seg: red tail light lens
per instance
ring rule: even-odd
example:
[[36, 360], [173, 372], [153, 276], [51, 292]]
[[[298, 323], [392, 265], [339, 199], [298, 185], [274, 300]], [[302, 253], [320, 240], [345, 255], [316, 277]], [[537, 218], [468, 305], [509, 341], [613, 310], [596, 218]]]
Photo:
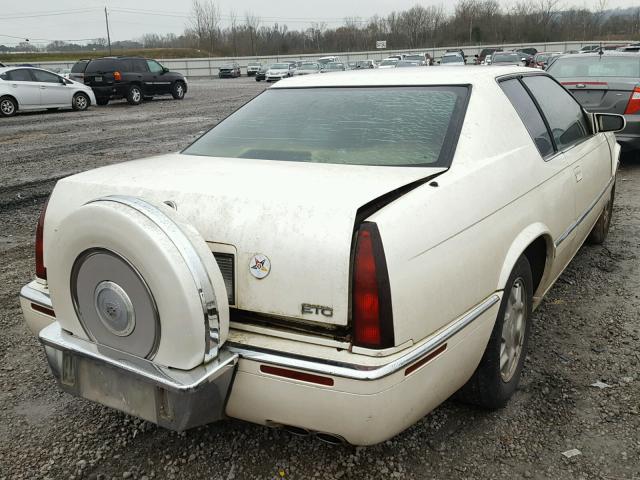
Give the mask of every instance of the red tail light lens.
[[44, 251], [43, 246], [43, 238], [44, 222], [47, 208], [48, 204], [48, 199], [44, 205], [40, 215], [38, 221], [36, 229], [35, 250], [36, 270], [36, 277], [45, 280], [47, 279], [47, 271], [44, 265], [43, 255]]
[[121, 72], [117, 71], [115, 71], [113, 75], [114, 75], [114, 80], [117, 81], [121, 81], [122, 79], [122, 77]]
[[640, 87], [636, 86], [633, 91], [626, 107], [624, 114], [634, 114], [640, 111]]
[[385, 257], [379, 232], [375, 223], [366, 222], [361, 225], [357, 235], [353, 269], [352, 306], [354, 344], [361, 347], [378, 349], [391, 347], [394, 343], [390, 289]]

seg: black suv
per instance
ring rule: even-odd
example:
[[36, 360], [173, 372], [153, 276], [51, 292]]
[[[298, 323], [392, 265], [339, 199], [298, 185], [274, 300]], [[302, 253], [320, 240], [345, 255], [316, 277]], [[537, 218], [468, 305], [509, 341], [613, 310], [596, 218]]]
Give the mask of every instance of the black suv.
[[187, 91], [187, 82], [184, 76], [176, 72], [171, 72], [155, 60], [138, 57], [105, 57], [87, 61], [83, 74], [84, 83], [92, 88], [98, 105], [106, 105], [110, 99], [126, 98], [129, 104], [138, 106], [143, 100], [149, 100], [158, 95], [170, 95], [179, 100], [183, 99]]

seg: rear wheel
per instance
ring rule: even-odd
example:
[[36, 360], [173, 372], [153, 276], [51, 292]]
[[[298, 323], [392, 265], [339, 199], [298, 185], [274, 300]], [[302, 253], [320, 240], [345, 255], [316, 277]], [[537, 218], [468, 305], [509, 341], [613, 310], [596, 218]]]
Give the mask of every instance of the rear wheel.
[[99, 97], [97, 98], [96, 99], [96, 103], [101, 106], [104, 106], [108, 104], [109, 102], [109, 98], [103, 98]]
[[90, 105], [90, 101], [87, 95], [83, 93], [79, 93], [74, 96], [72, 103], [72, 108], [77, 111], [83, 111], [87, 109]]
[[487, 346], [479, 365], [471, 378], [456, 395], [460, 400], [483, 407], [493, 409], [505, 406], [517, 388], [526, 355], [528, 341], [531, 329], [532, 298], [533, 294], [531, 268], [526, 257], [520, 256], [506, 284], [497, 319]]
[[182, 100], [185, 96], [186, 90], [185, 86], [183, 82], [178, 81], [173, 84], [171, 91], [171, 93], [174, 99], [178, 100]]
[[13, 98], [9, 97], [0, 97], [0, 115], [7, 117], [13, 116], [17, 112], [18, 108], [17, 102]]
[[143, 95], [140, 86], [136, 85], [131, 85], [127, 93], [127, 102], [131, 105], [139, 105], [142, 101]]
[[613, 211], [613, 207], [615, 195], [615, 183], [614, 185], [609, 198], [601, 214], [589, 235], [587, 239], [589, 243], [597, 245], [603, 244], [607, 237], [611, 222]]

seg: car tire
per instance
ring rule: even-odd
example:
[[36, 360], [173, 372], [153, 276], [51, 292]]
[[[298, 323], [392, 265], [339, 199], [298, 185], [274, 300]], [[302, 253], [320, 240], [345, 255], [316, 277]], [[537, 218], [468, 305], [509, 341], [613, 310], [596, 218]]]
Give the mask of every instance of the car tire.
[[615, 183], [614, 185], [609, 198], [600, 216], [594, 226], [587, 239], [588, 243], [595, 245], [600, 245], [604, 243], [607, 237], [611, 222], [613, 211], [613, 207], [615, 196]]
[[533, 292], [531, 267], [526, 257], [522, 255], [516, 263], [507, 281], [495, 324], [485, 351], [478, 367], [470, 379], [456, 394], [456, 398], [464, 402], [491, 409], [504, 407], [517, 388], [527, 352], [528, 341], [530, 336]]
[[103, 98], [98, 97], [96, 100], [97, 105], [102, 106], [104, 106], [108, 104], [109, 102], [109, 98]]
[[176, 81], [172, 86], [171, 91], [171, 93], [174, 99], [178, 100], [182, 100], [184, 98], [186, 91], [186, 87], [184, 83], [180, 81]]
[[15, 99], [9, 96], [0, 97], [0, 115], [4, 117], [10, 117], [15, 115], [18, 110], [18, 105]]
[[79, 111], [83, 111], [87, 110], [90, 105], [90, 99], [86, 94], [82, 93], [77, 93], [73, 98], [72, 102], [72, 106], [73, 110]]
[[135, 106], [139, 105], [142, 101], [143, 97], [142, 91], [140, 86], [136, 85], [131, 85], [128, 90], [126, 98], [128, 103]]

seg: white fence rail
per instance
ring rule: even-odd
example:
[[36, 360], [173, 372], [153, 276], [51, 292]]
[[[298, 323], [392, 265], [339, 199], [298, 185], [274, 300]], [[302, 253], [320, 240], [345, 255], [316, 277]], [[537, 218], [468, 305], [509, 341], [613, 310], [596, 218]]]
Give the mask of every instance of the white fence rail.
[[[394, 54], [405, 53], [429, 53], [434, 59], [438, 59], [449, 49], [462, 49], [467, 57], [471, 58], [485, 48], [499, 47], [505, 50], [530, 47], [535, 48], [539, 51], [558, 51], [579, 50], [582, 46], [598, 44], [607, 45], [621, 45], [631, 43], [626, 41], [608, 42], [586, 41], [576, 41], [572, 42], [560, 42], [517, 44], [487, 45], [433, 48], [388, 50], [377, 50], [361, 52], [344, 52], [307, 55], [285, 55], [241, 57], [224, 57], [173, 59], [157, 59], [172, 71], [179, 72], [188, 77], [210, 77], [218, 75], [218, 68], [225, 63], [238, 62], [244, 70], [248, 62], [257, 61], [268, 64], [288, 60], [312, 60], [331, 55], [338, 56], [344, 62], [349, 62], [368, 59], [380, 60]], [[39, 62], [30, 64], [53, 70], [69, 68], [76, 62], [70, 61], [62, 62]], [[83, 55], [79, 53], [79, 58]]]

